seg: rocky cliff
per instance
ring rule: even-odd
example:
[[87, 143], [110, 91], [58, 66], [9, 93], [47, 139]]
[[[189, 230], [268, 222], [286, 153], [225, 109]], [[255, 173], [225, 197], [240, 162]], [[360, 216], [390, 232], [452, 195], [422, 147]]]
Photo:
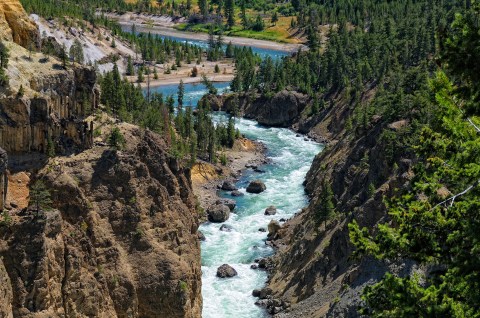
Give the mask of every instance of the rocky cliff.
[[200, 246], [197, 237], [198, 223], [194, 197], [190, 182], [190, 171], [185, 169], [167, 153], [164, 141], [155, 134], [124, 124], [121, 129], [128, 141], [128, 148], [123, 151], [115, 151], [105, 147], [96, 147], [73, 156], [51, 159], [48, 164], [36, 174], [35, 178], [44, 180], [52, 197], [53, 205], [51, 210], [38, 212], [30, 209], [14, 209], [9, 212], [12, 222], [7, 226], [0, 226], [0, 255], [3, 262], [0, 266], [0, 279], [2, 283], [0, 290], [1, 304], [0, 311], [14, 317], [200, 317], [202, 304], [201, 291]]
[[[9, 78], [8, 85], [0, 88], [0, 144], [10, 155], [34, 152], [45, 153], [69, 153], [91, 147], [93, 134], [91, 123], [84, 120], [98, 107], [99, 93], [96, 84], [96, 72], [91, 68], [77, 65], [64, 69], [56, 59], [46, 56], [41, 53], [32, 52], [13, 42], [6, 41], [2, 43], [8, 48], [10, 57], [6, 74]], [[14, 35], [38, 32], [36, 28], [32, 28], [25, 12], [17, 10], [19, 16], [17, 20], [27, 19], [24, 23], [16, 25], [11, 23], [6, 26], [0, 26], [0, 30], [8, 30]], [[14, 0], [0, 4], [5, 16], [12, 16]]]
[[[379, 280], [387, 270], [396, 273], [409, 273], [414, 265], [404, 261], [395, 264], [388, 264], [369, 259], [356, 259], [352, 256], [353, 248], [349, 240], [348, 223], [355, 219], [362, 226], [370, 228], [387, 218], [386, 209], [383, 198], [408, 187], [412, 173], [412, 161], [407, 154], [392, 157], [391, 142], [384, 136], [389, 133], [396, 135], [408, 128], [408, 121], [402, 121], [390, 124], [378, 116], [373, 118], [364, 129], [356, 129], [347, 124], [348, 118], [352, 116], [353, 109], [341, 95], [329, 97], [335, 107], [325, 107], [316, 113], [312, 113], [312, 101], [298, 93], [284, 91], [265, 101], [257, 96], [238, 96], [232, 95], [222, 98], [220, 107], [228, 111], [234, 111], [235, 104], [244, 116], [256, 119], [268, 125], [288, 127], [311, 136], [328, 144], [324, 151], [316, 156], [305, 181], [306, 191], [311, 199], [308, 206], [281, 227], [272, 243], [277, 249], [277, 253], [268, 262], [271, 274], [260, 304], [267, 306], [269, 312], [278, 317], [359, 317], [357, 309], [361, 302], [360, 295], [365, 286]], [[317, 222], [316, 213], [322, 203], [322, 186], [325, 182], [332, 187], [336, 215], [325, 224]], [[365, 103], [373, 95], [374, 91], [366, 91], [362, 97]], [[261, 121], [264, 116], [270, 116], [269, 121]]]
[[38, 47], [40, 40], [38, 29], [35, 23], [30, 20], [19, 0], [2, 0], [0, 3], [0, 40], [14, 41], [16, 43], [26, 48], [30, 47], [34, 48]]

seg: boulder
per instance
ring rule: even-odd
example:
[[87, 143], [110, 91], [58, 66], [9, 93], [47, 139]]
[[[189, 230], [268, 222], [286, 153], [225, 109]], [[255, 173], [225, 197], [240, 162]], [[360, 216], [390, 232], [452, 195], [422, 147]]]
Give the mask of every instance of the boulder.
[[198, 231], [197, 234], [198, 239], [201, 241], [205, 241], [206, 239], [205, 235], [200, 231]]
[[218, 267], [217, 271], [216, 276], [222, 278], [228, 278], [232, 277], [237, 276], [237, 272], [234, 268], [227, 264], [224, 264], [219, 267]]
[[220, 204], [216, 204], [209, 207], [207, 211], [208, 216], [208, 220], [211, 222], [218, 223], [224, 222], [228, 219], [230, 214], [230, 210], [228, 206]]
[[216, 203], [217, 204], [225, 205], [229, 207], [230, 211], [234, 210], [236, 206], [236, 201], [232, 199], [222, 198], [217, 200]]
[[233, 191], [237, 190], [237, 189], [235, 185], [232, 181], [227, 180], [225, 181], [224, 181], [221, 187], [222, 190], [227, 191]]
[[266, 190], [266, 187], [264, 183], [260, 180], [255, 180], [251, 182], [250, 183], [246, 190], [249, 193], [253, 193], [257, 194], [262, 192]]
[[225, 232], [230, 232], [234, 229], [229, 225], [223, 224], [220, 228], [219, 230]]
[[266, 229], [264, 228], [259, 228], [258, 231], [261, 232], [266, 232]]
[[262, 288], [260, 292], [259, 297], [261, 299], [265, 299], [269, 296], [272, 295], [273, 292], [271, 288], [265, 287], [266, 288]]
[[244, 196], [244, 193], [241, 192], [237, 190], [235, 190], [231, 192], [231, 196], [235, 197], [239, 197]]
[[276, 220], [271, 220], [269, 224], [268, 225], [268, 236], [271, 237], [275, 237], [277, 233], [281, 228], [281, 227], [280, 223]]
[[277, 211], [276, 207], [272, 205], [272, 206], [267, 207], [265, 210], [264, 214], [267, 215], [274, 215], [278, 212]]
[[252, 292], [252, 296], [257, 297], [259, 297], [261, 292], [261, 290], [259, 289], [254, 289]]
[[261, 98], [256, 101], [247, 109], [245, 114], [247, 118], [255, 118], [261, 124], [269, 126], [289, 127], [301, 113], [308, 103], [308, 96], [300, 93], [284, 90], [277, 93], [273, 98], [265, 100]]

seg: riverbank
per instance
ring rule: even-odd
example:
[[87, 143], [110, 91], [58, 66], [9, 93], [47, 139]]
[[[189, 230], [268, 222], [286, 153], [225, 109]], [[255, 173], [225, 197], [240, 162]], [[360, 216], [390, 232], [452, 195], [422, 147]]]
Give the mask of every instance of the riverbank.
[[193, 190], [199, 202], [201, 207], [205, 210], [219, 199], [218, 192], [220, 185], [226, 180], [237, 181], [248, 166], [258, 166], [267, 163], [266, 152], [266, 147], [261, 143], [245, 138], [237, 139], [232, 149], [224, 151], [227, 158], [227, 164], [224, 166], [219, 163], [213, 164], [203, 161], [198, 161], [192, 168], [191, 175]]
[[[208, 38], [208, 34], [203, 32], [190, 32], [177, 29], [187, 22], [184, 18], [173, 19], [169, 16], [147, 15], [128, 12], [123, 14], [111, 13], [103, 13], [109, 18], [115, 20], [122, 26], [130, 27], [135, 24], [137, 32], [150, 32], [153, 34], [160, 34], [165, 36], [182, 38], [192, 40], [206, 41]], [[233, 45], [244, 46], [249, 46], [280, 51], [291, 52], [296, 52], [299, 48], [308, 49], [305, 45], [296, 42], [301, 41], [297, 38], [289, 39], [284, 39], [283, 42], [276, 42], [269, 39], [259, 39], [254, 37], [262, 36], [259, 34], [254, 34], [250, 37], [234, 36], [224, 36], [226, 44], [231, 41]], [[248, 35], [250, 33], [246, 32], [244, 34]]]

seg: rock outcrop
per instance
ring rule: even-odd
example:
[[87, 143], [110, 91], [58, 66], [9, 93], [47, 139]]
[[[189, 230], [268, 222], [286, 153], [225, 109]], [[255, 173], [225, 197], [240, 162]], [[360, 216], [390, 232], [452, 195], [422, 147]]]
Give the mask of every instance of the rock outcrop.
[[230, 278], [236, 276], [237, 276], [237, 272], [234, 268], [227, 264], [222, 264], [217, 270], [217, 274], [216, 272], [217, 277], [222, 278]]
[[94, 70], [90, 68], [79, 67], [66, 71], [62, 71], [48, 77], [35, 78], [30, 81], [30, 88], [37, 93], [22, 97], [14, 96], [0, 97], [0, 145], [10, 154], [14, 154], [36, 152], [45, 153], [49, 145], [54, 148], [56, 153], [67, 153], [74, 149], [87, 149], [93, 145], [93, 131], [92, 124], [83, 120], [92, 110], [98, 107], [99, 94], [96, 85], [96, 75]]
[[201, 289], [200, 247], [197, 232], [199, 223], [189, 176], [190, 171], [169, 155], [164, 140], [150, 132], [145, 132], [125, 123], [121, 128], [128, 141], [127, 150], [118, 152], [104, 147], [95, 147], [73, 156], [53, 158], [36, 176], [45, 182], [52, 197], [53, 209], [39, 212], [29, 209], [11, 210], [12, 221], [9, 226], [0, 226], [0, 317], [52, 317], [200, 317], [202, 304]]
[[230, 208], [227, 206], [223, 204], [217, 204], [210, 206], [207, 211], [208, 219], [210, 222], [219, 223], [224, 222], [229, 219], [230, 213]]
[[28, 49], [29, 47], [37, 48], [40, 42], [40, 38], [38, 28], [34, 22], [30, 20], [19, 0], [2, 0], [0, 3], [0, 40], [12, 41]]
[[[282, 226], [277, 228], [273, 237], [269, 224], [270, 237], [276, 239], [272, 244], [279, 248], [272, 260], [274, 266], [267, 286], [273, 290], [273, 297], [292, 304], [286, 312], [279, 313], [275, 317], [289, 318], [304, 317], [358, 317], [357, 309], [361, 302], [361, 293], [365, 285], [377, 282], [388, 271], [399, 273], [406, 273], [412, 270], [412, 264], [402, 260], [397, 264], [387, 264], [369, 259], [352, 259], [353, 247], [350, 242], [348, 225], [354, 218], [361, 227], [374, 228], [375, 225], [388, 219], [383, 198], [392, 196], [399, 191], [407, 190], [412, 176], [412, 158], [397, 156], [389, 158], [386, 151], [390, 145], [381, 137], [382, 132], [392, 128], [381, 118], [373, 117], [367, 129], [360, 134], [345, 128], [345, 120], [350, 109], [348, 104], [338, 100], [335, 106], [322, 112], [306, 126], [307, 120], [301, 119], [293, 124], [302, 126], [310, 131], [316, 127], [330, 140], [330, 144], [325, 151], [317, 155], [307, 175], [305, 186], [311, 200], [308, 206]], [[325, 181], [330, 185], [333, 191], [336, 217], [324, 224], [319, 224], [315, 218], [315, 213], [322, 202], [322, 185]], [[276, 313], [275, 307], [268, 305], [270, 313]]]
[[250, 182], [246, 189], [247, 192], [250, 193], [258, 194], [266, 190], [266, 187], [264, 183], [260, 180], [255, 180]]

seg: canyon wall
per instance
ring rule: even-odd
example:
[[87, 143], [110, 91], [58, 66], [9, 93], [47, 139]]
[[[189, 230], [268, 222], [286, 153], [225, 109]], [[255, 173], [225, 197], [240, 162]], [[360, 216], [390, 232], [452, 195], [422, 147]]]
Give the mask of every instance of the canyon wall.
[[37, 48], [40, 42], [40, 36], [36, 24], [29, 19], [19, 0], [2, 0], [0, 3], [0, 40], [12, 41], [26, 48]]

